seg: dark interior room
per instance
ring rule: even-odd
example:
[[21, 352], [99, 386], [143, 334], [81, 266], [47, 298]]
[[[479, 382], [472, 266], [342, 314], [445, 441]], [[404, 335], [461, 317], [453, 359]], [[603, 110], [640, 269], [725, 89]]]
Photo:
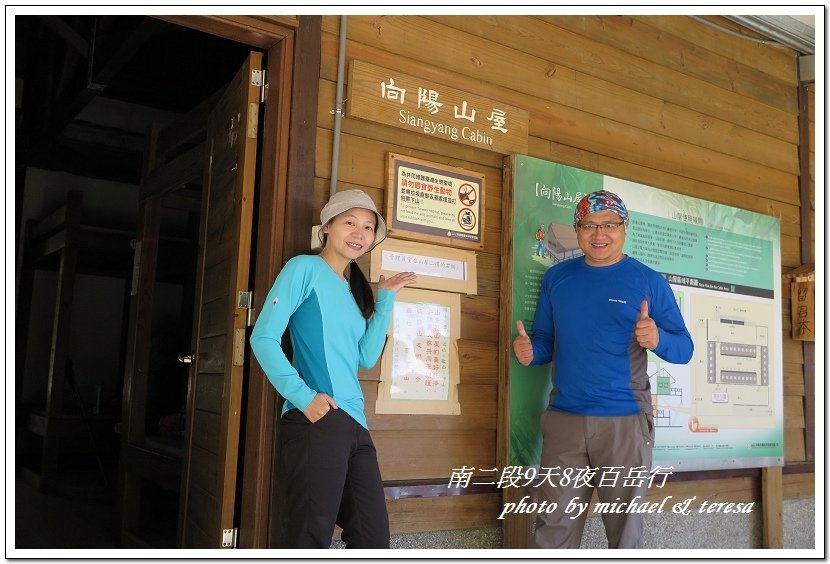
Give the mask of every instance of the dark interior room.
[[[149, 355], [143, 397], [125, 406], [123, 381], [129, 352], [130, 297], [134, 292], [136, 234], [141, 215], [139, 186], [151, 169], [147, 150], [160, 127], [188, 115], [214, 100], [242, 64], [251, 47], [151, 17], [128, 15], [43, 15], [15, 16], [14, 63], [16, 85], [15, 162], [15, 433], [7, 443], [7, 467], [14, 469], [14, 542], [17, 549], [86, 549], [122, 547], [127, 530], [134, 546], [167, 548], [175, 546], [179, 498], [176, 465], [181, 453], [193, 303], [192, 299], [199, 216], [199, 182], [187, 181], [173, 191], [161, 221]], [[123, 424], [125, 408], [143, 410], [142, 446], [147, 472], [135, 484], [125, 481], [125, 472], [136, 460], [123, 456], [123, 438], [137, 432]], [[204, 140], [196, 127], [193, 137], [176, 151], [184, 153]]]

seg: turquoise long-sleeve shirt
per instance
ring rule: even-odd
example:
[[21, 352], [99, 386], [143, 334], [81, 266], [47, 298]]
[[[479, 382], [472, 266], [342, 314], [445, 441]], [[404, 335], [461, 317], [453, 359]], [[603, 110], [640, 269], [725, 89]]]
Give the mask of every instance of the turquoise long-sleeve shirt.
[[[250, 338], [252, 349], [270, 382], [286, 400], [282, 412], [295, 408], [304, 410], [319, 391], [334, 398], [338, 408], [344, 410], [364, 427], [368, 428], [364, 411], [364, 399], [357, 375], [358, 367], [370, 368], [376, 364], [383, 350], [396, 294], [392, 290], [379, 289], [373, 316], [368, 321], [363, 317], [350, 291], [348, 282], [341, 277], [318, 255], [302, 255], [290, 259], [278, 276], [267, 296]], [[281, 347], [281, 337], [289, 327], [294, 360], [290, 362]]]

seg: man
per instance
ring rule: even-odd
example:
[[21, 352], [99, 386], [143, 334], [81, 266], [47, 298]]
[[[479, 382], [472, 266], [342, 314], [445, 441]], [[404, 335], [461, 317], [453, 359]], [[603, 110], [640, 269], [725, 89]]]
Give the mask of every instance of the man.
[[[579, 503], [588, 508], [595, 486], [600, 502], [623, 504], [642, 503], [647, 495], [647, 474], [651, 470], [654, 429], [647, 356], [648, 349], [667, 362], [682, 364], [690, 361], [694, 348], [671, 289], [663, 276], [622, 252], [630, 217], [620, 197], [608, 191], [591, 192], [578, 202], [574, 215], [574, 227], [583, 256], [554, 265], [544, 274], [531, 337], [525, 331], [522, 321], [517, 321], [518, 334], [513, 344], [517, 360], [524, 365], [542, 365], [553, 361], [553, 392], [540, 424], [543, 438], [539, 492], [541, 498], [558, 503], [556, 512], [538, 514], [534, 539], [539, 548], [579, 548], [589, 508], [574, 519], [575, 512], [565, 513], [568, 504]], [[642, 548], [643, 513], [607, 511], [602, 516], [610, 548]], [[592, 479], [574, 480], [580, 469], [588, 476], [587, 469], [595, 469]]]
[[544, 225], [543, 223], [537, 231], [536, 231], [534, 236], [537, 243], [536, 251], [535, 252], [536, 256], [544, 256], [544, 244], [545, 234]]

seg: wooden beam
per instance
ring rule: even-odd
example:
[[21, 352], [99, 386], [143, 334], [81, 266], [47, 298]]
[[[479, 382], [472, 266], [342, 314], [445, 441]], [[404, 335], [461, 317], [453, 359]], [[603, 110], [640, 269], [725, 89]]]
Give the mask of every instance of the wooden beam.
[[100, 19], [96, 18], [96, 27], [93, 33], [90, 61], [89, 77], [86, 87], [92, 91], [99, 91], [104, 89], [116, 74], [121, 72], [147, 42], [164, 31], [169, 30], [170, 26], [154, 18], [143, 18], [135, 29], [125, 37], [121, 37], [117, 44], [119, 48], [112, 50], [108, 44], [97, 45], [98, 25]]
[[[815, 213], [811, 199], [811, 184], [812, 172], [810, 168], [810, 132], [809, 97], [806, 84], [802, 82], [798, 88], [799, 126], [799, 157], [800, 167], [799, 186], [800, 208], [800, 227], [801, 231], [800, 242], [801, 262], [805, 265], [816, 262], [812, 239], [814, 235], [811, 230]], [[815, 459], [815, 342], [803, 341], [802, 345], [804, 360], [804, 407], [805, 429], [805, 459], [811, 461]]]
[[[512, 292], [508, 289], [512, 287], [513, 270], [512, 265], [513, 255], [512, 251], [513, 215], [513, 174], [515, 163], [515, 156], [508, 156], [503, 158], [502, 187], [502, 237], [501, 260], [501, 291], [499, 297], [499, 310], [506, 313], [500, 316], [498, 331], [500, 343], [505, 343], [499, 358], [496, 455], [497, 466], [504, 467], [509, 466], [510, 432], [510, 374], [512, 347]], [[533, 516], [523, 513], [510, 513], [503, 519], [503, 547], [515, 549], [533, 547], [534, 543], [532, 534]], [[507, 488], [502, 491], [503, 503], [516, 503], [526, 494], [518, 488]]]
[[89, 55], [89, 45], [86, 39], [79, 34], [59, 16], [44, 15], [40, 17], [46, 26], [59, 36], [80, 55], [86, 59]]
[[149, 371], [150, 339], [152, 328], [153, 305], [157, 265], [161, 215], [161, 198], [148, 198], [140, 202], [137, 238], [138, 270], [133, 274], [138, 278], [129, 281], [131, 298], [129, 316], [130, 322], [126, 351], [122, 409], [122, 444], [140, 442], [145, 436], [147, 385], [147, 375]]
[[[76, 237], [80, 227], [81, 209], [83, 196], [82, 192], [73, 190], [68, 193], [64, 230], [66, 243], [61, 253], [52, 329], [45, 414], [47, 421], [60, 418], [63, 407], [63, 396], [66, 380], [71, 322], [78, 249], [76, 243]], [[42, 488], [46, 491], [53, 490], [57, 484], [58, 460], [60, 448], [59, 437], [47, 434], [43, 439], [40, 474]]]
[[769, 467], [762, 469], [762, 492], [763, 548], [783, 548], [783, 467]]
[[[319, 79], [320, 17], [301, 18], [300, 27], [266, 52], [267, 97], [265, 101], [264, 130], [272, 133], [262, 138], [262, 168], [259, 192], [256, 196], [257, 222], [254, 292], [255, 306], [258, 311], [274, 279], [287, 258], [286, 247], [291, 248], [297, 235], [292, 233], [296, 222], [307, 222], [310, 230], [310, 205], [307, 210], [304, 202], [287, 201], [290, 194], [307, 192], [303, 187], [309, 185], [306, 173], [313, 175], [313, 168], [303, 159], [295, 163], [296, 155], [314, 158], [316, 122], [307, 110], [315, 105]], [[247, 414], [247, 428], [243, 456], [242, 515], [240, 525], [240, 547], [245, 548], [260, 548], [286, 545], [281, 539], [280, 512], [275, 510], [281, 503], [276, 486], [279, 482], [279, 474], [273, 467], [279, 430], [279, 414], [278, 395], [251, 354]], [[308, 60], [308, 53], [317, 53], [317, 61]]]
[[[532, 531], [535, 518], [535, 514], [519, 512], [505, 514], [503, 522], [503, 548], [518, 549], [533, 548], [535, 544]], [[517, 503], [526, 495], [534, 495], [521, 488], [506, 488], [502, 490], [504, 504], [511, 503]]]
[[291, 16], [227, 16], [223, 15], [209, 16], [183, 15], [154, 16], [155, 17], [179, 25], [263, 49], [269, 49], [284, 39], [291, 36], [299, 23], [298, 18]]

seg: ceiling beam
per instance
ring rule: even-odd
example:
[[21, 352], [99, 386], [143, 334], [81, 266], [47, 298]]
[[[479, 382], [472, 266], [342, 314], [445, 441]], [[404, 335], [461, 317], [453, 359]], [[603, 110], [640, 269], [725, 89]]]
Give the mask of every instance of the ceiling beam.
[[89, 55], [89, 45], [86, 39], [70, 26], [59, 16], [51, 16], [45, 15], [40, 17], [44, 24], [61, 38], [80, 55], [86, 59]]

